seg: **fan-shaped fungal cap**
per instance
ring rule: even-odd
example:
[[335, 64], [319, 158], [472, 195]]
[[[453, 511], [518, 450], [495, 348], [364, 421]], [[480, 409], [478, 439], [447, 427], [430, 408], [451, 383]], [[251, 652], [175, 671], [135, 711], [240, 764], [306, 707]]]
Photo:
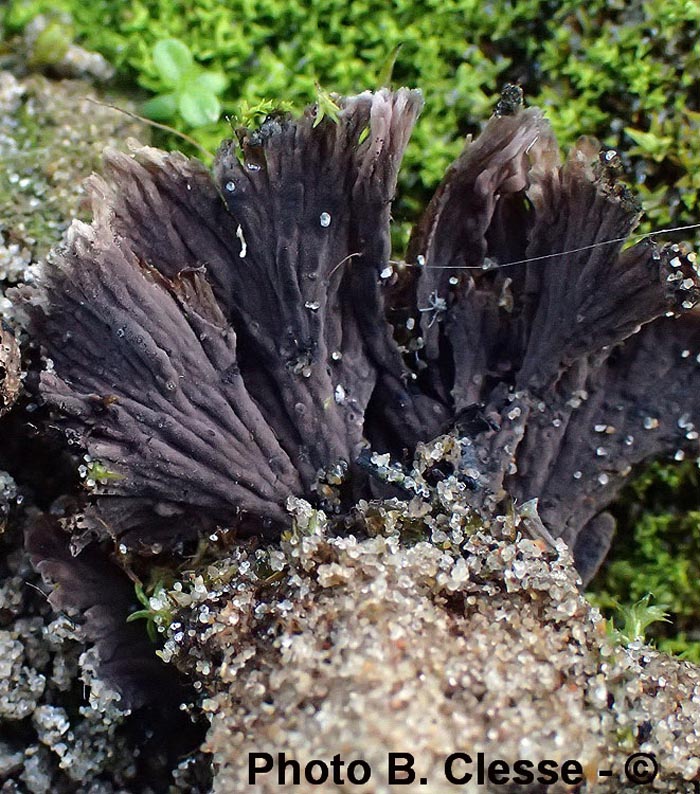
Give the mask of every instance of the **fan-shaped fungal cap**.
[[[365, 471], [406, 488], [410, 478], [369, 451], [402, 455], [447, 429], [464, 434], [454, 472], [466, 507], [490, 515], [509, 498], [539, 506], [543, 535], [567, 538], [584, 579], [590, 577], [608, 549], [613, 522], [603, 511], [634, 463], [687, 446], [697, 450], [697, 366], [700, 349], [696, 316], [668, 320], [693, 306], [698, 294], [697, 268], [692, 255], [646, 242], [623, 250], [623, 241], [638, 221], [639, 207], [615, 179], [615, 159], [585, 138], [562, 165], [548, 122], [537, 109], [522, 110], [511, 98], [451, 167], [412, 236], [408, 259], [421, 272], [402, 288], [405, 347], [398, 346], [386, 317], [380, 275], [390, 264], [389, 219], [399, 163], [422, 102], [418, 92], [368, 92], [340, 101], [337, 118], [270, 116], [257, 132], [244, 131], [217, 154], [213, 176], [196, 160], [143, 147], [126, 154], [107, 152], [104, 177], [92, 177], [93, 224], [73, 223], [64, 247], [53, 254], [36, 286], [20, 291], [31, 316], [30, 330], [52, 363], [40, 376], [38, 390], [69, 434], [92, 458], [95, 483], [90, 505], [75, 524], [73, 553], [97, 537], [111, 536], [135, 551], [171, 548], [220, 524], [258, 534], [285, 524], [287, 497], [302, 495], [340, 510], [377, 493]], [[73, 559], [34, 542], [36, 566], [69, 582], [94, 564], [88, 548]], [[66, 598], [86, 609], [88, 590], [66, 586]], [[435, 491], [414, 480], [412, 493], [429, 501]]]
[[54, 366], [41, 375], [40, 394], [64, 416], [64, 424], [109, 474], [95, 485], [100, 498], [151, 500], [155, 515], [167, 514], [189, 528], [192, 508], [231, 523], [240, 512], [267, 522], [281, 522], [288, 495], [312, 492], [325, 466], [352, 466], [363, 443], [363, 416], [378, 375], [401, 391], [404, 370], [383, 314], [378, 276], [389, 257], [389, 212], [401, 156], [422, 101], [416, 91], [366, 93], [344, 101], [337, 120], [316, 125], [310, 112], [298, 121], [276, 117], [243, 138], [240, 153], [232, 142], [221, 147], [212, 178], [197, 161], [143, 147], [130, 156], [108, 152], [104, 177], [93, 177], [90, 184], [94, 213], [93, 225], [73, 223], [65, 247], [55, 253], [36, 289], [24, 293], [32, 313], [32, 328]]
[[99, 676], [116, 688], [121, 695], [121, 705], [133, 709], [158, 698], [174, 699], [170, 688], [177, 685], [176, 675], [154, 655], [152, 644], [138, 625], [126, 623], [127, 616], [134, 610], [134, 585], [107, 555], [98, 548], [87, 548], [77, 556], [70, 553], [68, 537], [54, 517], [41, 515], [29, 523], [25, 535], [25, 545], [36, 568], [46, 581], [55, 585], [48, 599], [54, 609], [82, 613], [81, 623], [86, 639], [94, 643], [99, 659]]

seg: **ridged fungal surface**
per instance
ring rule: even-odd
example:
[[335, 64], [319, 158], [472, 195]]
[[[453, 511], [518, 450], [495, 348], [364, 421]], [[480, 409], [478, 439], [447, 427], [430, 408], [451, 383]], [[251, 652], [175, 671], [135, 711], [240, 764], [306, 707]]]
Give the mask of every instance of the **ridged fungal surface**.
[[[342, 100], [337, 118], [271, 116], [256, 131], [242, 130], [217, 153], [212, 173], [196, 160], [150, 148], [106, 153], [104, 172], [89, 181], [93, 224], [73, 223], [64, 246], [51, 255], [36, 286], [18, 291], [46, 364], [34, 386], [72, 442], [86, 451], [92, 488], [80, 512], [62, 520], [70, 536], [45, 520], [28, 530], [28, 545], [41, 572], [62, 584], [63, 599], [87, 608], [78, 571], [93, 553], [118, 572], [101, 541], [115, 541], [118, 555], [176, 551], [224, 526], [243, 536], [277, 537], [289, 524], [288, 497], [304, 497], [346, 525], [355, 502], [408, 493], [428, 504], [446, 494], [486, 522], [512, 503], [537, 507], [542, 531], [571, 545], [582, 579], [590, 578], [607, 551], [614, 524], [606, 510], [634, 465], [654, 457], [698, 452], [696, 425], [700, 424], [700, 324], [692, 310], [699, 293], [695, 255], [647, 240], [624, 246], [641, 213], [635, 199], [616, 181], [617, 155], [583, 138], [563, 162], [544, 114], [509, 98], [452, 165], [412, 234], [405, 265], [391, 259], [390, 216], [399, 164], [423, 101], [416, 90], [368, 92]], [[446, 434], [456, 450], [449, 466], [411, 468], [416, 445]]]

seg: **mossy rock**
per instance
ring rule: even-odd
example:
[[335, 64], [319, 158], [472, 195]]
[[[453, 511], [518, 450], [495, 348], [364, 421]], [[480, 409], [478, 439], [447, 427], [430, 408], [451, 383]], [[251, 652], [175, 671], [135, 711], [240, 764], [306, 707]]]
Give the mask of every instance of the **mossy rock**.
[[[149, 136], [149, 129], [111, 108], [96, 104], [90, 98], [101, 99], [91, 83], [74, 80], [55, 81], [39, 75], [18, 79], [8, 72], [0, 72], [0, 240], [0, 278], [15, 282], [27, 266], [46, 254], [60, 239], [71, 219], [88, 217], [82, 180], [98, 167], [104, 146], [123, 146], [128, 136], [138, 136], [142, 141]], [[129, 108], [128, 100], [110, 100]]]

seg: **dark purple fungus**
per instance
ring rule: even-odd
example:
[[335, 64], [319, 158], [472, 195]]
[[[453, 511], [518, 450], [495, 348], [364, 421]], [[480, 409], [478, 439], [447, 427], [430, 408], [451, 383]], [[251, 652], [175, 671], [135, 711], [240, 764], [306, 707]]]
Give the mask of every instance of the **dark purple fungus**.
[[[238, 142], [224, 143], [216, 158], [213, 180], [201, 165], [180, 155], [140, 148], [133, 157], [114, 152], [107, 154], [105, 179], [93, 179], [97, 224], [114, 231], [131, 252], [170, 281], [186, 277], [191, 287], [211, 288], [221, 322], [236, 331], [229, 331], [229, 363], [215, 362], [224, 379], [242, 383], [275, 434], [278, 450], [267, 452], [282, 472], [293, 467], [295, 482], [279, 477], [285, 496], [314, 487], [321, 469], [339, 462], [351, 465], [363, 442], [363, 417], [379, 373], [388, 390], [401, 397], [406, 377], [384, 316], [378, 276], [389, 264], [389, 214], [401, 157], [422, 102], [419, 93], [406, 91], [368, 93], [346, 100], [336, 123], [326, 120], [316, 126], [313, 108], [297, 121], [272, 116], [256, 132], [240, 132]], [[421, 423], [420, 407], [406, 396], [400, 423], [412, 423], [416, 434]]]
[[25, 535], [25, 545], [35, 568], [53, 588], [48, 599], [53, 608], [77, 616], [86, 640], [94, 644], [100, 661], [99, 677], [117, 686], [124, 706], [135, 709], [154, 699], [164, 700], [173, 696], [169, 689], [178, 683], [173, 670], [164, 665], [153, 653], [153, 646], [141, 627], [135, 623], [127, 623], [126, 619], [136, 608], [133, 584], [119, 567], [98, 547], [85, 548], [77, 557], [70, 552], [69, 538], [53, 516], [43, 515], [29, 522]]
[[[340, 458], [352, 462], [365, 442], [363, 430], [365, 410], [375, 388], [385, 395], [391, 417], [386, 418], [405, 443], [422, 435], [426, 421], [448, 416], [441, 407], [412, 388], [385, 318], [378, 277], [390, 266], [390, 212], [401, 158], [422, 103], [420, 93], [403, 89], [393, 95], [389, 92], [367, 93], [345, 100], [337, 124], [329, 120], [317, 126], [313, 109], [293, 125], [271, 118], [257, 132], [239, 134], [239, 146], [223, 144], [214, 169], [216, 183], [248, 249], [239, 268], [232, 312], [245, 330], [244, 374], [255, 396], [272, 417], [288, 416], [291, 426], [284, 435], [305, 440], [290, 447], [296, 458], [312, 463], [305, 485], [312, 483], [317, 470]], [[268, 229], [275, 229], [275, 244], [269, 242]], [[259, 361], [271, 361], [271, 367], [259, 367]]]
[[[616, 180], [616, 153], [599, 151], [593, 141], [582, 139], [562, 166], [549, 128], [538, 110], [530, 109], [492, 119], [477, 142], [469, 145], [448, 172], [413, 234], [408, 257], [422, 269], [415, 300], [425, 343], [425, 362], [420, 378], [452, 404], [458, 414], [477, 404], [492, 425], [473, 440], [473, 467], [479, 474], [472, 502], [493, 511], [506, 495], [522, 503], [537, 498], [540, 515], [554, 536], [562, 536], [573, 546], [581, 578], [590, 579], [608, 550], [614, 524], [603, 510], [613, 499], [634, 464], [690, 447], [697, 454], [698, 444], [682, 423], [700, 419], [688, 380], [697, 365], [699, 322], [692, 314], [684, 320], [664, 319], [692, 309], [699, 295], [695, 254], [684, 256], [677, 246], [660, 247], [647, 240], [623, 251], [623, 241], [639, 220], [639, 204]], [[647, 424], [652, 431], [663, 421], [666, 430], [639, 438]]]
[[46, 402], [60, 411], [65, 425], [108, 473], [96, 487], [101, 499], [147, 499], [155, 515], [169, 517], [175, 525], [182, 506], [230, 516], [243, 509], [266, 519], [283, 520], [286, 495], [299, 490], [299, 476], [245, 388], [236, 365], [236, 339], [201, 273], [187, 271], [170, 280], [142, 261], [99, 217], [94, 226], [72, 225], [65, 250], [58, 253], [46, 269], [40, 290], [51, 297], [47, 309], [39, 302], [32, 305], [33, 322], [54, 368], [41, 374], [40, 392]]
[[697, 457], [700, 401], [696, 384], [700, 373], [700, 317], [693, 312], [679, 319], [663, 318], [645, 326], [625, 343], [603, 354], [604, 360], [591, 369], [584, 388], [559, 407], [555, 421], [553, 412], [537, 412], [531, 416], [519, 464], [520, 473], [508, 478], [514, 494], [539, 496], [539, 513], [545, 523], [563, 537], [574, 550], [578, 568], [584, 580], [592, 575], [607, 551], [614, 524], [605, 509], [616, 497], [634, 466], [643, 462], [670, 455], [681, 461], [686, 455]]
[[174, 550], [221, 525], [244, 534], [275, 536], [287, 523], [287, 497], [303, 496], [342, 518], [358, 498], [371, 498], [389, 485], [430, 501], [433, 484], [450, 472], [402, 470], [417, 444], [447, 432], [460, 437], [453, 463], [472, 508], [488, 517], [514, 500], [546, 537], [563, 537], [573, 548], [581, 577], [587, 581], [605, 556], [614, 525], [606, 509], [633, 466], [653, 457], [697, 450], [699, 322], [691, 311], [699, 293], [694, 255], [646, 241], [625, 249], [623, 242], [639, 221], [639, 205], [617, 179], [618, 157], [583, 138], [562, 164], [550, 127], [539, 109], [522, 109], [520, 93], [510, 88], [482, 133], [451, 166], [411, 237], [407, 261], [391, 291], [381, 286], [396, 265], [390, 259], [390, 213], [399, 164], [422, 101], [414, 90], [368, 92], [341, 101], [337, 118], [318, 119], [313, 107], [296, 120], [279, 114], [221, 146], [211, 175], [198, 161], [148, 148], [106, 155], [104, 175], [92, 178], [93, 225], [74, 223], [63, 248], [54, 252], [37, 285], [22, 291], [32, 334], [51, 363], [40, 375], [37, 391], [73, 442], [90, 455], [94, 484], [86, 509], [66, 522], [73, 556], [66, 553], [66, 538], [41, 525], [28, 533], [35, 565], [64, 587], [62, 598], [87, 612], [98, 592], [89, 584], [104, 575], [125, 602], [130, 584], [106, 553], [112, 539], [134, 555]]

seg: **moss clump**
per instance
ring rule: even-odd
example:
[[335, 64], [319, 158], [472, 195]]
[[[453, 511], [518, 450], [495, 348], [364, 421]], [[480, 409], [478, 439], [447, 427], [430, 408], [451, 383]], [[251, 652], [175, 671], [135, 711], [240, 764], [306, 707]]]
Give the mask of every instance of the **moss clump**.
[[[520, 82], [533, 103], [546, 107], [560, 143], [567, 148], [580, 134], [596, 134], [606, 145], [628, 153], [624, 164], [644, 198], [651, 226], [692, 223], [700, 184], [699, 88], [697, 75], [700, 56], [695, 45], [700, 9], [690, 0], [627, 3], [596, 0], [584, 8], [570, 0], [499, 0], [487, 4], [466, 0], [443, 3], [364, 0], [350, 4], [329, 0], [266, 0], [253, 4], [235, 0], [139, 0], [132, 4], [103, 0], [88, 5], [77, 0], [12, 0], [0, 17], [10, 34], [20, 31], [39, 13], [70, 13], [78, 43], [107, 57], [125, 80], [157, 95], [167, 89], [153, 55], [157, 42], [174, 38], [185, 43], [201, 67], [225, 75], [229, 86], [221, 98], [224, 118], [266, 100], [292, 102], [297, 108], [316, 98], [316, 84], [344, 94], [382, 79], [383, 66], [401, 44], [392, 75], [396, 83], [421, 86], [427, 94], [427, 107], [408, 151], [397, 216], [412, 215], [461, 148], [463, 134], [476, 131], [493, 107], [500, 86], [507, 81]], [[229, 131], [224, 120], [195, 129], [195, 138], [212, 150]]]

